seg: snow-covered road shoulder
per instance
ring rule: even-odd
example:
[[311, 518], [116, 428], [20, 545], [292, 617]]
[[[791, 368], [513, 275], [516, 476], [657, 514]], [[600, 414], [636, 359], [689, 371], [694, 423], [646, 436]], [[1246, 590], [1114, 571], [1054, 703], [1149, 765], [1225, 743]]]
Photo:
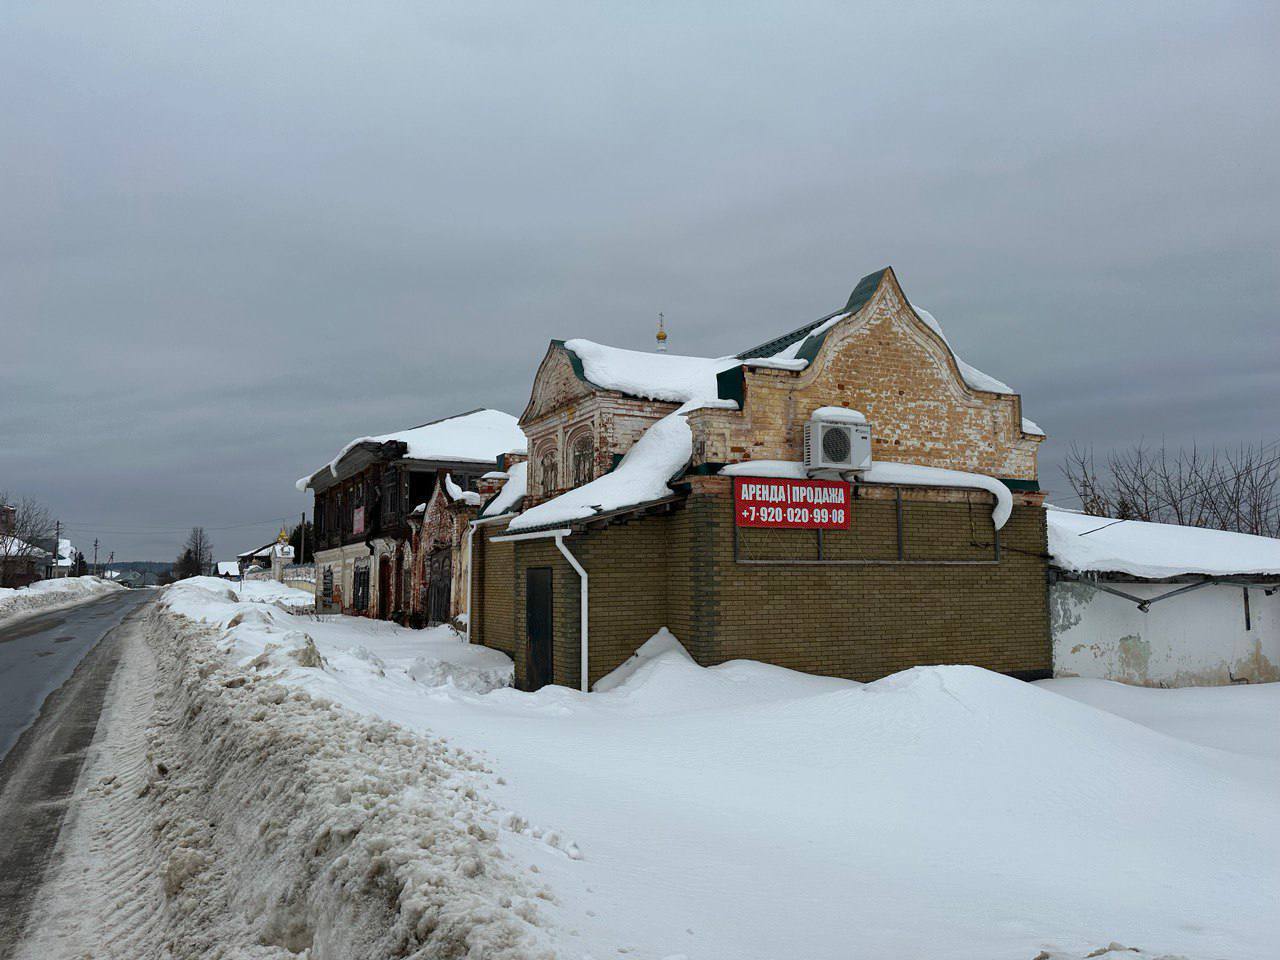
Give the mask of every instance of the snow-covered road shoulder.
[[[156, 726], [148, 797], [154, 808], [170, 932], [193, 956], [217, 943], [278, 948], [272, 957], [309, 952], [308, 957], [448, 957], [525, 958], [550, 955], [542, 908], [553, 895], [528, 874], [518, 875], [495, 842], [500, 811], [484, 795], [493, 775], [482, 758], [439, 738], [349, 711], [299, 686], [278, 683], [290, 666], [326, 677], [313, 640], [290, 623], [302, 621], [275, 605], [240, 602], [226, 582], [200, 578], [170, 587], [150, 619], [148, 635], [160, 667], [161, 696], [172, 716]], [[341, 669], [378, 671], [377, 664], [352, 655]]]
[[122, 585], [98, 577], [86, 576], [39, 581], [23, 588], [0, 588], [0, 623], [32, 613], [50, 611], [65, 608], [125, 589]]

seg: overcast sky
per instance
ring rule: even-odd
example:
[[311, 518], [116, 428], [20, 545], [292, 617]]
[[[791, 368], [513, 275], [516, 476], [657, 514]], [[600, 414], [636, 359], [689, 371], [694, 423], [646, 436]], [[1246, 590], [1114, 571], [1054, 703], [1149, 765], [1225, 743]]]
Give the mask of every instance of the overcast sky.
[[1278, 4], [925, 4], [614, 4], [116, 3], [10, 2], [0, 7], [0, 489], [42, 498], [87, 549], [95, 536], [120, 559], [171, 559], [192, 523], [208, 527], [220, 560], [259, 543], [310, 505], [292, 481], [326, 461], [344, 441], [487, 404], [519, 414], [549, 338], [577, 336], [648, 350], [658, 310], [666, 312], [672, 353], [734, 353], [841, 306], [859, 276], [890, 263], [912, 299], [936, 314], [961, 356], [1022, 392], [1025, 413], [1045, 427], [1041, 483], [1062, 490], [1057, 464], [1072, 440], [1104, 449], [1144, 438], [1230, 442], [1280, 438], [1280, 56]]

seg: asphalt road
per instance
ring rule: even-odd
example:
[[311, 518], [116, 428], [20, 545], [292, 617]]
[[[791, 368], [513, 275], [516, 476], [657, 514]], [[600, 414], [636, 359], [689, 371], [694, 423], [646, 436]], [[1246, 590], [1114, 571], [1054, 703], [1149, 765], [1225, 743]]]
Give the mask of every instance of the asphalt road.
[[[142, 590], [114, 595], [67, 610], [29, 617], [6, 629], [0, 625], [0, 715], [8, 751], [0, 761], [0, 917], [0, 959], [8, 955], [19, 938], [32, 899], [44, 876], [87, 750], [94, 737], [105, 696], [120, 657], [120, 646], [113, 631], [126, 618], [155, 597], [154, 591]], [[49, 683], [57, 688], [45, 697]]]
[[154, 598], [155, 592], [149, 588], [119, 592], [60, 611], [28, 615], [9, 625], [0, 622], [0, 759], [4, 758], [22, 734], [35, 720], [46, 697], [64, 684], [87, 653], [130, 612]]

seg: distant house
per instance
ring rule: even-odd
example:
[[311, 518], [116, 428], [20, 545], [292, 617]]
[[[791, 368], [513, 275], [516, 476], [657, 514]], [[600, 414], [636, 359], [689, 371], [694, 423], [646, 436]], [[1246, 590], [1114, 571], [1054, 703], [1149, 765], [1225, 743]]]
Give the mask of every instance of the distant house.
[[272, 576], [277, 576], [277, 568], [294, 560], [294, 549], [288, 542], [287, 532], [282, 529], [276, 539], [269, 543], [237, 555], [237, 576], [243, 576], [248, 573], [261, 571], [270, 572]]
[[457, 531], [448, 544], [432, 534], [425, 545], [420, 540], [424, 528], [439, 533], [439, 522], [411, 523], [412, 517], [425, 517], [438, 489], [446, 488], [431, 517], [437, 517], [450, 503], [477, 514], [481, 478], [498, 468], [503, 455], [524, 456], [526, 442], [515, 417], [497, 410], [479, 409], [388, 434], [353, 439], [328, 464], [296, 482], [299, 490], [314, 492], [314, 515], [317, 609], [425, 624], [435, 614], [458, 610], [458, 592], [450, 588], [442, 599], [443, 583], [453, 583], [464, 573], [459, 555], [462, 533]]
[[1052, 508], [1047, 512], [1048, 542], [1051, 561], [1049, 599], [1055, 675], [1092, 677], [1148, 686], [1193, 686], [1280, 680], [1280, 539], [1197, 528], [1091, 516]]
[[37, 543], [29, 542], [16, 535], [17, 511], [12, 504], [0, 504], [0, 587], [16, 588], [26, 586], [42, 578], [52, 555]]
[[225, 579], [238, 579], [241, 575], [241, 569], [240, 560], [234, 561], [220, 561], [216, 563], [215, 570], [215, 576]]
[[16, 537], [0, 533], [0, 587], [14, 588], [27, 586], [41, 579], [46, 568], [49, 554], [45, 551]]
[[49, 579], [70, 577], [75, 574], [75, 559], [77, 552], [69, 539], [61, 538], [57, 540], [56, 554], [53, 550], [52, 537], [46, 548], [48, 552], [45, 567], [45, 577]]

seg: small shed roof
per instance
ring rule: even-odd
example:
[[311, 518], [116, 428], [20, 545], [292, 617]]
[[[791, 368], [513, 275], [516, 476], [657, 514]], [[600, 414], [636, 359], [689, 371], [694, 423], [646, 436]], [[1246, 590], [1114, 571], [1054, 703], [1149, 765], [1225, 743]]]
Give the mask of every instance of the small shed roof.
[[1048, 542], [1053, 565], [1064, 570], [1083, 573], [1113, 573], [1148, 579], [1161, 579], [1192, 574], [1215, 576], [1280, 575], [1280, 539], [1179, 525], [1099, 517], [1050, 507], [1047, 512]]

